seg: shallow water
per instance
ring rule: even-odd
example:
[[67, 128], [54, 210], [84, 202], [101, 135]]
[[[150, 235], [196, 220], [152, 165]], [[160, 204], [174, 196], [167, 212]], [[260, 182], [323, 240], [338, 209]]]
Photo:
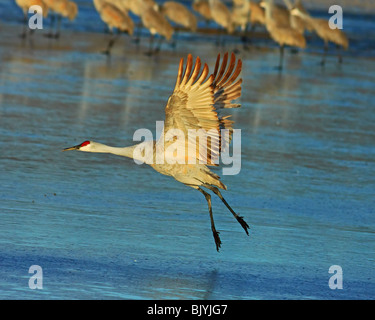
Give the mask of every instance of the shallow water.
[[[152, 57], [144, 55], [148, 39], [144, 37], [139, 48], [126, 37], [120, 39], [110, 60], [99, 53], [108, 38], [105, 34], [88, 32], [78, 23], [66, 28], [60, 41], [49, 40], [38, 34], [30, 41], [21, 41], [17, 36], [22, 25], [7, 21], [1, 25], [0, 54], [0, 143], [1, 147], [0, 204], [0, 298], [5, 299], [343, 299], [372, 299], [375, 293], [374, 246], [375, 137], [373, 103], [375, 96], [375, 64], [371, 50], [373, 34], [345, 55], [343, 65], [338, 65], [335, 56], [330, 56], [324, 70], [318, 64], [320, 59], [318, 42], [313, 48], [295, 55], [286, 53], [285, 71], [281, 75], [273, 68], [278, 58], [277, 48], [265, 40], [248, 51], [240, 50], [239, 56], [243, 59], [243, 81], [242, 108], [233, 111], [233, 118], [242, 134], [242, 167], [239, 175], [221, 177], [229, 189], [223, 195], [232, 206], [251, 226], [249, 238], [219, 200], [213, 197], [213, 208], [216, 225], [223, 243], [220, 253], [216, 252], [211, 232], [207, 206], [201, 194], [130, 160], [110, 155], [71, 152], [62, 153], [61, 149], [89, 139], [116, 146], [131, 145], [134, 131], [146, 127], [155, 133], [155, 120], [164, 120], [164, 106], [174, 86], [179, 59], [189, 52], [202, 58], [212, 69], [219, 49], [211, 37], [195, 38], [185, 34], [175, 49], [164, 44], [162, 54]], [[43, 268], [43, 290], [30, 290], [28, 268], [35, 263]], [[340, 265], [343, 270], [343, 290], [331, 290], [328, 285], [330, 265]], [[230, 40], [225, 50], [241, 48], [238, 42]], [[94, 15], [85, 1], [82, 14]], [[359, 24], [360, 16], [351, 20]], [[72, 32], [75, 25], [81, 32]]]

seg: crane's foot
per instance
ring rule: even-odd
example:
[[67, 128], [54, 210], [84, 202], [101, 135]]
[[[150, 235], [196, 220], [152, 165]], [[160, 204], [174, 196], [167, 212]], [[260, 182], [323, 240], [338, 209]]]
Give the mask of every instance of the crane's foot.
[[237, 220], [245, 231], [248, 236], [249, 236], [249, 232], [247, 231], [251, 228], [249, 226], [243, 218], [242, 216], [237, 216], [239, 215], [235, 216]]
[[219, 236], [219, 232], [215, 231], [217, 230], [211, 230], [213, 231], [213, 235], [215, 242], [217, 252], [219, 252], [220, 246], [221, 248], [221, 243], [222, 243], [220, 238]]

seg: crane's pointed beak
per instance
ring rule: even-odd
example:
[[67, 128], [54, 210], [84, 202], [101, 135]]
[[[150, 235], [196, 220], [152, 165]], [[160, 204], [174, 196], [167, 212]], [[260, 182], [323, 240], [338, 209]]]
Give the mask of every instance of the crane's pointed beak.
[[66, 148], [61, 151], [79, 150], [80, 149], [80, 145], [76, 145], [76, 146]]

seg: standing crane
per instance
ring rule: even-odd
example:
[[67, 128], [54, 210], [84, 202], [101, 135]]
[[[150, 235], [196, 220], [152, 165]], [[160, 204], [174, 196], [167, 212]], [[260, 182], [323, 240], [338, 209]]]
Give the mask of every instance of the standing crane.
[[195, 32], [197, 28], [197, 17], [184, 5], [178, 2], [174, 1], [166, 1], [161, 5], [160, 10], [162, 14], [175, 23], [182, 26], [191, 31]]
[[193, 10], [197, 12], [206, 22], [207, 25], [211, 19], [212, 21], [212, 17], [210, 7], [208, 0], [194, 0], [192, 6]]
[[[121, 7], [116, 6], [115, 3], [110, 0], [93, 0], [94, 5], [100, 16], [103, 22], [106, 23], [110, 31], [111, 36], [106, 49], [103, 53], [109, 55], [112, 48], [120, 33], [125, 32], [131, 35], [133, 34], [134, 24], [127, 11]], [[113, 30], [115, 27], [119, 32], [117, 36], [114, 35]]]
[[[344, 49], [347, 50], [349, 46], [349, 41], [346, 35], [342, 30], [338, 29], [331, 29], [327, 20], [318, 18], [311, 17], [307, 12], [302, 11], [299, 7], [296, 7], [291, 10], [291, 14], [302, 18], [316, 33], [324, 42], [324, 49], [323, 56], [321, 61], [321, 65], [324, 66], [325, 64], [326, 55], [328, 50], [328, 43], [331, 42]], [[339, 63], [342, 63], [342, 57], [339, 51], [338, 59]]]
[[[159, 8], [161, 13], [170, 21], [189, 30], [189, 31], [196, 32], [197, 28], [197, 17], [184, 5], [178, 2], [174, 1], [166, 1]], [[177, 41], [178, 29], [176, 29], [174, 39], [173, 45], [175, 45]]]
[[[146, 29], [148, 29], [151, 35], [149, 42], [149, 50], [146, 54], [151, 55], [160, 50], [162, 40], [165, 38], [168, 42], [172, 38], [174, 31], [173, 27], [171, 25], [160, 11], [158, 5], [150, 6], [145, 2], [144, 8], [141, 14], [142, 23]], [[159, 33], [160, 37], [159, 42], [156, 48], [153, 48], [154, 36]]]
[[284, 49], [285, 45], [287, 45], [302, 48], [306, 48], [306, 41], [304, 36], [300, 32], [293, 28], [289, 25], [279, 24], [278, 20], [275, 20], [272, 15], [274, 8], [273, 0], [267, 0], [264, 2], [262, 2], [262, 7], [263, 5], [265, 9], [266, 21], [266, 28], [270, 35], [273, 40], [279, 44], [280, 52], [279, 64], [277, 68], [282, 71], [283, 65], [283, 61]]
[[[27, 20], [28, 15], [28, 11], [30, 7], [35, 5], [39, 6], [42, 10], [42, 14], [44, 18], [46, 18], [48, 14], [48, 7], [46, 3], [42, 0], [15, 0], [16, 4], [22, 9], [24, 16], [24, 25], [23, 32], [21, 35], [22, 38], [25, 38], [27, 36], [27, 32], [28, 18]], [[30, 33], [33, 31], [31, 29]]]
[[[226, 30], [228, 34], [232, 34], [234, 32], [235, 26], [232, 20], [232, 16], [231, 12], [227, 6], [220, 0], [209, 0], [210, 9], [212, 18], [215, 23], [219, 25], [222, 29], [220, 31]], [[221, 31], [219, 35], [219, 39], [218, 43], [222, 45], [224, 44], [220, 42], [222, 36]]]
[[[78, 7], [76, 3], [72, 1], [68, 0], [43, 0], [47, 5], [52, 13], [51, 16], [51, 28], [50, 33], [46, 37], [55, 38], [59, 38], [60, 34], [60, 26], [62, 17], [67, 18], [71, 21], [75, 19], [78, 13]], [[53, 35], [53, 26], [56, 18], [55, 15], [57, 15], [57, 22], [56, 31]]]
[[[228, 65], [228, 53], [226, 53], [220, 66], [220, 53], [217, 58], [214, 73], [207, 78], [209, 71], [207, 64], [205, 64], [201, 73], [201, 61], [198, 56], [194, 66], [192, 55], [188, 55], [186, 67], [184, 71], [184, 59], [180, 60], [176, 84], [173, 92], [169, 99], [165, 108], [165, 119], [164, 132], [158, 141], [148, 141], [128, 147], [121, 148], [109, 146], [96, 142], [87, 140], [78, 145], [64, 149], [61, 151], [75, 150], [87, 152], [109, 153], [134, 159], [140, 161], [144, 161], [159, 173], [173, 177], [178, 181], [202, 193], [207, 201], [211, 223], [211, 227], [217, 251], [221, 248], [221, 240], [214, 224], [211, 201], [211, 195], [202, 188], [206, 188], [216, 194], [237, 220], [248, 235], [249, 226], [241, 216], [237, 215], [220, 193], [218, 188], [226, 190], [226, 186], [220, 181], [220, 177], [209, 169], [209, 166], [214, 166], [222, 151], [220, 142], [230, 141], [230, 136], [233, 131], [233, 121], [219, 114], [220, 109], [240, 107], [240, 105], [231, 102], [240, 97], [242, 79], [237, 79], [241, 71], [242, 63], [239, 58], [236, 64], [236, 58], [233, 52]], [[184, 150], [191, 147], [194, 152], [185, 157], [185, 153], [168, 152], [170, 146], [175, 142], [175, 133], [171, 139], [166, 140], [164, 135], [177, 130], [184, 134], [184, 138], [180, 147]], [[210, 132], [211, 144], [199, 139], [199, 143], [188, 138], [190, 129], [201, 130], [205, 132]], [[143, 154], [148, 146], [152, 151], [144, 159], [139, 155], [143, 152], [135, 152], [142, 144], [145, 148]], [[164, 161], [154, 161], [160, 154], [164, 157]], [[222, 135], [222, 129], [227, 129], [230, 135]], [[202, 154], [201, 149], [206, 150], [206, 154]]]
[[251, 26], [249, 33], [251, 39], [257, 25], [265, 25], [265, 14], [264, 10], [260, 5], [259, 3], [253, 1], [249, 1], [250, 11], [249, 21]]

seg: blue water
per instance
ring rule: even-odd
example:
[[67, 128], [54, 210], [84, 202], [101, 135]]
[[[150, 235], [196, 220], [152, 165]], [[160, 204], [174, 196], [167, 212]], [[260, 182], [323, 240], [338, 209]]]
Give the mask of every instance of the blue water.
[[[116, 146], [131, 145], [134, 131], [146, 127], [155, 133], [155, 120], [164, 120], [164, 106], [174, 87], [179, 59], [189, 52], [202, 58], [212, 70], [218, 51], [241, 49], [239, 41], [232, 38], [225, 49], [218, 48], [212, 36], [200, 35], [198, 40], [188, 35], [173, 48], [165, 44], [161, 54], [150, 58], [142, 53], [149, 47], [146, 30], [139, 49], [125, 36], [119, 42], [110, 61], [100, 54], [108, 38], [96, 24], [96, 14], [89, 1], [80, 1], [81, 14], [90, 18], [64, 24], [62, 38], [56, 42], [35, 33], [32, 41], [22, 41], [17, 37], [23, 26], [9, 17], [19, 15], [14, 4], [0, 4], [0, 161], [0, 298], [6, 299], [372, 299], [375, 295], [374, 249], [375, 241], [374, 195], [375, 191], [375, 139], [373, 103], [375, 96], [375, 63], [372, 45], [374, 35], [365, 28], [374, 22], [352, 14], [348, 28], [357, 41], [344, 58], [344, 65], [338, 65], [334, 55], [329, 56], [324, 70], [320, 66], [320, 45], [318, 40], [307, 50], [296, 55], [286, 53], [285, 69], [282, 75], [273, 69], [278, 59], [278, 50], [271, 42], [263, 41], [249, 51], [240, 50], [239, 56], [243, 60], [241, 109], [233, 110], [235, 125], [242, 133], [241, 174], [221, 177], [229, 189], [222, 194], [231, 205], [251, 225], [249, 238], [219, 199], [212, 198], [215, 222], [223, 243], [219, 254], [215, 250], [206, 202], [200, 193], [131, 160], [109, 155], [60, 151], [88, 139]], [[40, 265], [43, 270], [43, 289], [31, 290], [28, 285], [30, 265]], [[332, 290], [328, 285], [331, 265], [340, 265], [343, 271], [343, 289]], [[364, 38], [353, 26], [362, 26], [369, 34], [365, 43], [358, 41]], [[4, 8], [13, 14], [5, 14]]]

